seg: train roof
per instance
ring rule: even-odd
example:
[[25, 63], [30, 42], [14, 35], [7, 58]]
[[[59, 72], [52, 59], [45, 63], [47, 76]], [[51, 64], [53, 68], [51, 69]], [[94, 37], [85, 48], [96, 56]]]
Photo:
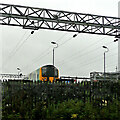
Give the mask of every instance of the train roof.
[[55, 66], [51, 65], [46, 65], [41, 67], [54, 67], [57, 68]]
[[28, 74], [28, 75], [34, 72], [37, 72], [35, 71], [40, 69], [40, 68], [47, 67], [53, 67], [57, 69], [55, 66], [51, 65], [46, 65], [42, 66], [39, 68], [33, 71]]

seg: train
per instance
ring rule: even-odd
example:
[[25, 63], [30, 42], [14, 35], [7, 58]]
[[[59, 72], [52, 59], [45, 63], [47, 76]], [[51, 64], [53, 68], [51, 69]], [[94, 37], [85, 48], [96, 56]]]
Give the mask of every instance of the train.
[[55, 66], [51, 65], [45, 65], [41, 67], [27, 75], [27, 77], [29, 80], [40, 81], [44, 81], [49, 82], [47, 81], [52, 82], [59, 79], [59, 71]]

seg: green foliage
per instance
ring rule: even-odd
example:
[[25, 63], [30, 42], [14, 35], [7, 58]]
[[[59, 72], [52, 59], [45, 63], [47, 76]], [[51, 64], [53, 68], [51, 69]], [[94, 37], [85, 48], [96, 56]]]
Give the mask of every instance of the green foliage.
[[[96, 106], [95, 108], [94, 103], [95, 102], [88, 102], [84, 103], [83, 101], [76, 99], [74, 100], [72, 99], [67, 100], [69, 101], [59, 102], [56, 104], [50, 104], [45, 102], [41, 102], [37, 103], [36, 107], [35, 107], [32, 109], [30, 111], [26, 105], [26, 109], [24, 105], [22, 106], [20, 107], [19, 112], [16, 112], [14, 109], [13, 111], [6, 114], [7, 115], [3, 117], [3, 120], [9, 119], [14, 120], [23, 119], [27, 120], [27, 119], [31, 120], [48, 119], [57, 119], [57, 120], [61, 119], [65, 120], [68, 119], [72, 119], [93, 120], [102, 120], [100, 119], [107, 120], [105, 119], [113, 120], [117, 120], [119, 117], [120, 102], [116, 100], [108, 105], [109, 106], [104, 106], [101, 108]], [[22, 108], [22, 107], [25, 109], [24, 111]]]
[[[3, 120], [7, 120], [8, 118], [11, 120], [15, 120], [19, 119], [24, 120], [39, 120], [43, 119], [47, 120], [52, 119], [59, 120], [63, 119], [64, 120], [70, 119], [79, 120], [102, 120], [100, 119], [107, 120], [105, 119], [114, 120], [118, 120], [120, 115], [120, 103], [119, 99], [120, 94], [119, 90], [120, 84], [116, 84], [116, 83], [112, 84], [107, 83], [106, 82], [104, 87], [101, 83], [94, 83], [92, 86], [91, 83], [83, 82], [85, 83], [77, 84], [66, 84], [68, 85], [62, 84], [42, 84], [36, 85], [38, 84], [31, 85], [32, 87], [26, 85], [22, 86], [22, 89], [18, 84], [18, 90], [14, 89], [14, 87], [8, 87], [4, 97], [3, 96], [2, 104], [3, 108], [2, 109], [3, 116]], [[112, 91], [112, 94], [110, 94], [110, 91]]]
[[61, 103], [49, 105], [47, 109], [47, 118], [51, 118], [51, 117], [55, 118], [59, 118], [70, 119], [72, 114], [80, 113], [79, 112], [81, 109], [81, 112], [84, 106], [84, 103], [82, 101], [72, 100], [73, 99], [66, 101]]
[[[94, 107], [94, 103], [89, 103], [91, 102], [85, 103], [81, 102], [83, 101], [77, 100], [71, 100], [73, 99], [66, 101], [61, 103], [49, 105], [47, 109], [46, 107], [47, 114], [46, 112], [46, 119], [52, 118], [53, 119], [74, 119], [91, 120], [101, 120], [101, 119], [105, 120], [109, 119], [110, 120], [115, 120], [119, 119], [119, 112], [120, 106], [120, 102], [116, 101], [115, 101], [108, 106], [105, 106], [101, 108], [98, 108]], [[117, 104], [119, 107], [116, 107], [116, 102]]]

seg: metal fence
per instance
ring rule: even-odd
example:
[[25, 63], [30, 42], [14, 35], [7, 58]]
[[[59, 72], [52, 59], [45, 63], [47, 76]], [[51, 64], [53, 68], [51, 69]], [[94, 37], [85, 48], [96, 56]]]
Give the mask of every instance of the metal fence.
[[46, 104], [46, 106], [49, 104], [54, 104], [69, 100], [70, 99], [81, 100], [85, 103], [90, 102], [94, 103], [95, 108], [96, 107], [99, 107], [100, 109], [105, 106], [109, 106], [114, 100], [120, 100], [120, 93], [119, 89], [120, 87], [120, 83], [118, 82], [114, 82], [104, 81], [94, 82], [86, 81], [79, 83], [59, 82], [54, 83], [44, 82], [38, 82], [26, 80], [10, 80], [8, 81], [3, 81], [2, 84], [2, 116], [6, 117], [4, 116], [11, 114], [11, 111], [14, 115], [14, 111], [19, 112], [19, 111], [23, 111], [22, 115], [23, 114], [27, 111], [28, 113], [36, 107], [40, 105], [40, 103]]
[[[22, 95], [25, 94], [24, 98], [25, 97], [29, 99], [31, 96], [33, 103], [33, 104], [37, 104], [34, 102], [42, 101], [53, 102], [62, 101], [70, 99], [79, 99], [85, 101], [83, 102], [98, 100], [107, 100], [108, 105], [110, 100], [111, 101], [115, 99], [120, 99], [120, 93], [119, 91], [120, 85], [117, 81], [117, 83], [106, 81], [93, 82], [87, 81], [79, 83], [69, 83], [63, 82], [59, 83], [35, 82], [27, 80], [27, 81], [14, 80], [10, 80], [8, 81], [4, 81], [2, 84], [2, 99], [6, 99], [7, 103], [3, 104], [12, 104], [13, 99], [16, 99], [14, 98]], [[25, 99], [21, 100], [24, 101], [24, 100]]]

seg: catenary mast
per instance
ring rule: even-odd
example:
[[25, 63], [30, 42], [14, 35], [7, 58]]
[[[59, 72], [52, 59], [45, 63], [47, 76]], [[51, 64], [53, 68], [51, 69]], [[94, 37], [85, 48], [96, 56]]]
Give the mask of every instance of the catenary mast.
[[[119, 37], [118, 44], [118, 71], [120, 71], [120, 39]], [[120, 2], [119, 0], [118, 7], [118, 16], [120, 19]]]

